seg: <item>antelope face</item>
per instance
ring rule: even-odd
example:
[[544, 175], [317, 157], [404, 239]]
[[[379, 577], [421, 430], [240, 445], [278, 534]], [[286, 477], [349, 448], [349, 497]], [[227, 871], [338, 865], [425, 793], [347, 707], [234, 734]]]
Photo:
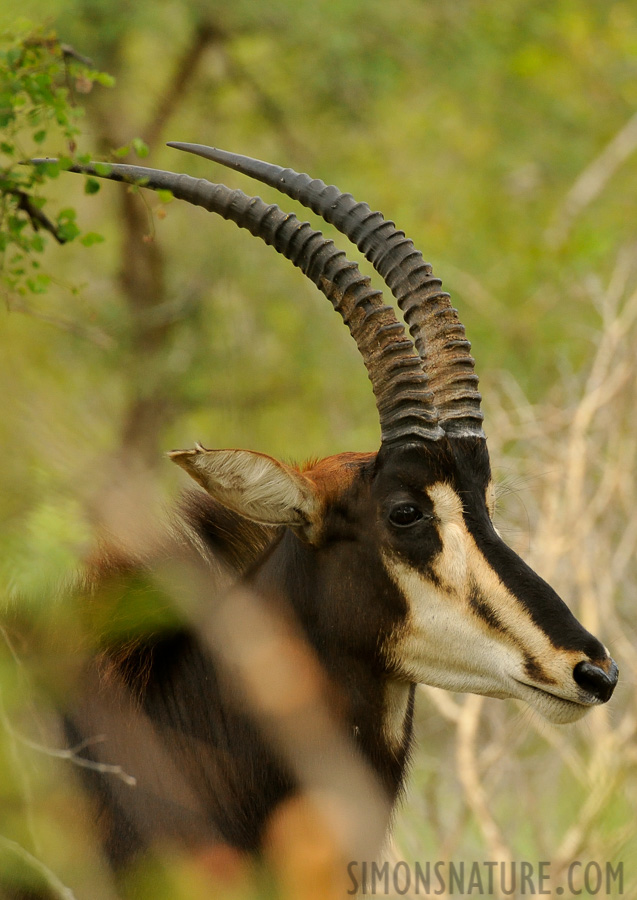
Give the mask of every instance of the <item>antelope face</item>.
[[381, 552], [385, 569], [405, 599], [408, 611], [404, 622], [395, 629], [384, 647], [388, 662], [401, 678], [457, 691], [466, 691], [495, 697], [523, 699], [553, 723], [577, 721], [591, 706], [608, 701], [617, 681], [618, 669], [602, 644], [581, 626], [559, 596], [502, 541], [491, 522], [489, 461], [484, 439], [460, 439], [425, 443], [398, 450], [380, 451], [374, 488], [383, 538]]
[[[327, 592], [336, 608], [321, 598], [316, 616], [340, 615], [343, 643], [355, 642], [359, 615], [343, 615], [343, 605], [363, 603], [370, 654], [380, 641], [381, 663], [391, 678], [494, 697], [523, 699], [553, 723], [577, 721], [590, 707], [608, 701], [617, 682], [618, 669], [602, 644], [582, 627], [559, 596], [504, 543], [493, 526], [490, 507], [491, 479], [485, 439], [472, 437], [423, 441], [404, 446], [383, 446], [378, 454], [346, 454], [324, 460], [301, 472], [263, 455], [240, 450], [209, 451], [201, 447], [171, 454], [213, 497], [245, 517], [273, 525], [287, 525], [317, 554], [315, 568], [331, 586]], [[381, 585], [388, 578], [393, 587], [388, 593]]]

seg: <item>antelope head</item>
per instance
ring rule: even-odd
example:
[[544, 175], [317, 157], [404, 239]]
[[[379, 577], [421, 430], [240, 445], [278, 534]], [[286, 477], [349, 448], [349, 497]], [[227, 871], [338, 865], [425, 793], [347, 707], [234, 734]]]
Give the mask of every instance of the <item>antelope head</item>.
[[337, 602], [367, 605], [378, 632], [374, 638], [381, 667], [392, 679], [497, 697], [522, 699], [553, 723], [573, 722], [612, 695], [619, 673], [603, 644], [584, 629], [553, 589], [504, 543], [493, 524], [493, 488], [474, 363], [465, 333], [449, 297], [410, 240], [379, 213], [334, 187], [287, 169], [201, 145], [172, 144], [260, 179], [308, 206], [352, 240], [376, 268], [398, 301], [412, 338], [358, 268], [317, 231], [274, 206], [214, 183], [150, 169], [113, 164], [108, 177], [164, 190], [234, 221], [269, 243], [300, 268], [324, 292], [345, 321], [361, 352], [376, 397], [382, 444], [377, 454], [344, 454], [302, 471], [250, 451], [193, 449], [170, 454], [221, 504], [254, 521], [286, 526], [308, 551], [332, 566], [330, 577], [350, 586], [336, 592]]

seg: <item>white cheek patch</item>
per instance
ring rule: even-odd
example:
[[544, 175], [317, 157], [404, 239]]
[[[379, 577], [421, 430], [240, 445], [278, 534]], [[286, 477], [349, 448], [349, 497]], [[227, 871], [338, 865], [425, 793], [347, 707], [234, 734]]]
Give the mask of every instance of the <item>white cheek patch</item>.
[[[393, 634], [387, 646], [392, 665], [407, 678], [455, 691], [467, 691], [498, 697], [521, 696], [516, 679], [543, 684], [543, 673], [550, 683], [562, 685], [560, 692], [575, 690], [572, 674], [574, 662], [570, 654], [556, 651], [546, 634], [533, 621], [523, 605], [505, 586], [479, 550], [465, 523], [460, 497], [449, 485], [439, 484], [428, 489], [443, 549], [432, 562], [433, 579], [392, 554], [386, 553], [383, 559], [386, 570], [407, 601], [409, 611], [406, 622]], [[529, 660], [532, 670], [525, 670]]]
[[466, 593], [450, 590], [449, 585], [436, 585], [424, 575], [394, 557], [385, 556], [384, 563], [389, 574], [407, 600], [409, 611], [407, 621], [392, 638], [390, 651], [391, 663], [410, 680], [456, 691], [468, 691], [498, 696], [511, 696], [502, 679], [498, 675], [499, 671], [513, 668], [516, 660], [511, 648], [495, 633], [487, 633], [484, 624], [469, 609]]
[[443, 549], [432, 562], [433, 580], [396, 557], [385, 554], [384, 563], [389, 574], [407, 600], [409, 612], [407, 621], [392, 641], [393, 663], [412, 680], [456, 691], [474, 691], [501, 696], [508, 695], [501, 678], [493, 675], [500, 668], [510, 667], [513, 661], [511, 650], [499, 635], [486, 633], [485, 623], [474, 615], [469, 607], [469, 594], [475, 551], [475, 546], [464, 522], [462, 503], [458, 495], [448, 484], [438, 484], [428, 488]]

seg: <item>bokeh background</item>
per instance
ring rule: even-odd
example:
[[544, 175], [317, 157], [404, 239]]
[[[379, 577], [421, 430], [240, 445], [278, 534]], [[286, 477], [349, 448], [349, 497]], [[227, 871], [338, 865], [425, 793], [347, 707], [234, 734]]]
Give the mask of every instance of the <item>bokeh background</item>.
[[[624, 896], [637, 896], [635, 809], [637, 801], [636, 670], [637, 425], [635, 421], [637, 310], [637, 10], [629, 1], [557, 0], [546, 2], [455, 0], [297, 0], [178, 2], [106, 0], [11, 0], [0, 15], [3, 28], [22, 16], [48, 28], [117, 79], [113, 89], [96, 86], [80, 100], [86, 109], [79, 144], [96, 157], [141, 136], [151, 149], [144, 163], [220, 180], [293, 209], [293, 203], [203, 160], [165, 148], [165, 140], [185, 140], [220, 146], [312, 173], [381, 209], [413, 238], [453, 296], [474, 347], [495, 474], [500, 487], [499, 527], [515, 548], [559, 591], [585, 625], [603, 639], [620, 665], [622, 679], [611, 703], [572, 727], [550, 727], [516, 704], [420, 689], [412, 772], [387, 854], [402, 860], [550, 860], [555, 878], [573, 860], [624, 863]], [[94, 546], [95, 500], [108, 487], [109, 459], [142, 464], [162, 503], [177, 495], [184, 481], [162, 452], [199, 441], [210, 447], [241, 446], [293, 460], [377, 447], [379, 436], [371, 390], [351, 339], [323, 298], [299, 272], [249, 235], [199, 210], [130, 195], [114, 184], [86, 197], [81, 179], [65, 174], [50, 189], [55, 200], [78, 207], [82, 228], [101, 232], [103, 244], [48, 248], [46, 264], [55, 281], [43, 296], [4, 296], [0, 345], [0, 572], [6, 623], [0, 654], [0, 828], [7, 859], [15, 842], [68, 881], [81, 869], [82, 846], [59, 764], [24, 741], [39, 688], [56, 666], [21, 644], [14, 621], [44, 632], [53, 589], [74, 572]], [[30, 147], [25, 133], [26, 151], [56, 155], [60, 146]]]

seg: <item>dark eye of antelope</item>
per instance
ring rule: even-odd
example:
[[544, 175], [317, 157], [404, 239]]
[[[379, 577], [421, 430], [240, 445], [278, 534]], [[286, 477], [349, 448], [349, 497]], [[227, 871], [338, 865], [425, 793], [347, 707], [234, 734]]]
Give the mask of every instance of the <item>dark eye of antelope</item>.
[[422, 510], [414, 503], [404, 502], [395, 505], [391, 510], [389, 514], [389, 520], [394, 527], [404, 528], [412, 526], [423, 519], [424, 515]]

